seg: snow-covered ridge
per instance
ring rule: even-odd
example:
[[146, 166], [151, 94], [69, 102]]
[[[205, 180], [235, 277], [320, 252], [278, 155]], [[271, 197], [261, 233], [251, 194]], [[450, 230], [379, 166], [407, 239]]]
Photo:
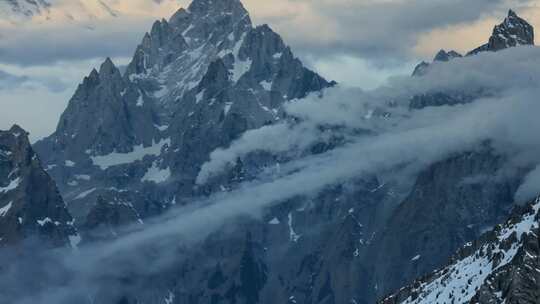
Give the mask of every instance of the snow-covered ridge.
[[[525, 235], [535, 234], [534, 230], [539, 228], [540, 197], [531, 206], [517, 221], [512, 219], [494, 229], [492, 238], [487, 235], [487, 240], [479, 245], [476, 250], [470, 251], [474, 245], [470, 243], [465, 246], [461, 252], [471, 252], [463, 257], [457, 258], [450, 265], [415, 283], [409, 287], [402, 288], [398, 293], [383, 300], [384, 304], [402, 303], [406, 304], [451, 303], [469, 303], [477, 294], [484, 284], [491, 284], [489, 279], [498, 271], [509, 265], [517, 256], [521, 249], [525, 251], [525, 255], [533, 258], [537, 257], [523, 249], [523, 240]], [[503, 293], [494, 293], [498, 298], [497, 303], [504, 302]], [[535, 271], [540, 272], [540, 268]]]

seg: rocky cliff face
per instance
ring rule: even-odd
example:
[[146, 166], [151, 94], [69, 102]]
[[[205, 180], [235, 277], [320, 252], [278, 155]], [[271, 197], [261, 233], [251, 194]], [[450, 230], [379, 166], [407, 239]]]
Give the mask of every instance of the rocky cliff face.
[[540, 248], [539, 232], [540, 222], [540, 200], [536, 200], [523, 207], [518, 207], [504, 224], [499, 225], [476, 241], [467, 244], [453, 257], [449, 265], [425, 277], [402, 289], [394, 295], [388, 297], [381, 302], [385, 304], [412, 303], [538, 303], [540, 296], [540, 264], [539, 260]]
[[37, 238], [44, 241], [46, 245], [53, 247], [75, 245], [79, 238], [74, 227], [74, 222], [53, 181], [41, 166], [40, 160], [31, 147], [25, 131], [18, 126], [14, 126], [8, 131], [0, 131], [0, 247], [15, 245], [28, 238]]
[[173, 204], [182, 202], [195, 194], [194, 181], [200, 167], [208, 158], [210, 152], [219, 147], [225, 147], [245, 131], [282, 120], [282, 105], [286, 102], [333, 85], [315, 73], [305, 68], [279, 36], [266, 25], [253, 27], [248, 13], [238, 0], [222, 0], [218, 1], [196, 0], [186, 9], [181, 9], [168, 20], [157, 21], [144, 37], [124, 75], [107, 59], [98, 71], [94, 70], [80, 85], [63, 115], [54, 134], [35, 145], [61, 190], [75, 217], [83, 221], [99, 196], [108, 201], [116, 201], [121, 195], [135, 209], [142, 218], [159, 213]]

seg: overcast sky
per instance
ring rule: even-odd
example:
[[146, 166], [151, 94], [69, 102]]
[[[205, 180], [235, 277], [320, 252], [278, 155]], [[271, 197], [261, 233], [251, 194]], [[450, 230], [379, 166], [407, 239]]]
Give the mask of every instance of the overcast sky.
[[[267, 23], [280, 34], [306, 64], [327, 78], [336, 80], [343, 84], [370, 89], [384, 83], [389, 76], [410, 73], [417, 61], [430, 59], [441, 48], [466, 52], [485, 42], [489, 36], [494, 24], [499, 23], [511, 7], [534, 25], [540, 24], [539, 0], [344, 0], [243, 0], [255, 24]], [[5, 16], [0, 22], [0, 129], [5, 129], [15, 122], [30, 131], [33, 140], [50, 134], [54, 129], [59, 116], [82, 78], [107, 56], [113, 57], [117, 64], [127, 63], [137, 44], [156, 18], [169, 18], [178, 7], [189, 5], [190, 0], [106, 0], [112, 11], [103, 9], [96, 0], [53, 0], [55, 5], [47, 17], [37, 17], [30, 20], [13, 20]]]

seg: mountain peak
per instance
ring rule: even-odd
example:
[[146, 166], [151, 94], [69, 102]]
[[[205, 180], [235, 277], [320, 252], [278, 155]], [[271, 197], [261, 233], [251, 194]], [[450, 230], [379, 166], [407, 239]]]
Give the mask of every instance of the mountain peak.
[[433, 61], [446, 62], [450, 61], [451, 59], [458, 58], [462, 57], [462, 55], [457, 52], [453, 50], [447, 52], [443, 49], [441, 49], [437, 54], [434, 59]]
[[525, 20], [519, 17], [513, 10], [509, 10], [508, 15], [502, 23], [494, 27], [492, 35], [487, 43], [475, 49], [466, 55], [473, 55], [482, 52], [488, 51], [495, 52], [508, 48], [523, 45], [534, 45], [534, 28]]
[[251, 27], [251, 21], [249, 17], [249, 13], [242, 4], [240, 0], [194, 0], [187, 9], [181, 8], [170, 18], [170, 23], [178, 27], [183, 27], [198, 24], [208, 24], [208, 25], [224, 23], [231, 23], [235, 24], [243, 21]]
[[100, 67], [99, 75], [100, 74], [104, 74], [102, 73], [110, 74], [114, 72], [116, 68], [114, 64], [110, 58], [108, 57], [107, 57]]
[[13, 134], [27, 134], [27, 133], [23, 128], [16, 124], [15, 124], [10, 128], [9, 132]]

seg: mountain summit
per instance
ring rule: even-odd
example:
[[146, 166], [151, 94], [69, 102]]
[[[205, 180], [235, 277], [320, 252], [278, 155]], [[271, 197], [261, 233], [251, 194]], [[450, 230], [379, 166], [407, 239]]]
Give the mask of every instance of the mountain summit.
[[468, 55], [473, 55], [480, 52], [489, 51], [494, 52], [508, 48], [523, 45], [534, 45], [534, 28], [525, 20], [519, 17], [513, 10], [509, 10], [508, 15], [502, 23], [494, 27], [492, 35], [487, 43], [469, 52]]
[[168, 20], [156, 21], [149, 32], [144, 35], [123, 76], [110, 59], [106, 60], [98, 71], [94, 70], [81, 83], [62, 116], [54, 134], [35, 145], [45, 163], [50, 166], [49, 172], [57, 182], [75, 217], [82, 223], [99, 196], [102, 201], [130, 203], [142, 218], [161, 212], [170, 205], [194, 194], [195, 179], [202, 164], [208, 160], [211, 152], [217, 148], [227, 146], [245, 131], [280, 121], [283, 117], [283, 105], [289, 101], [334, 85], [304, 66], [279, 35], [266, 25], [254, 27], [248, 13], [239, 0], [196, 0], [186, 9], [180, 9]]

